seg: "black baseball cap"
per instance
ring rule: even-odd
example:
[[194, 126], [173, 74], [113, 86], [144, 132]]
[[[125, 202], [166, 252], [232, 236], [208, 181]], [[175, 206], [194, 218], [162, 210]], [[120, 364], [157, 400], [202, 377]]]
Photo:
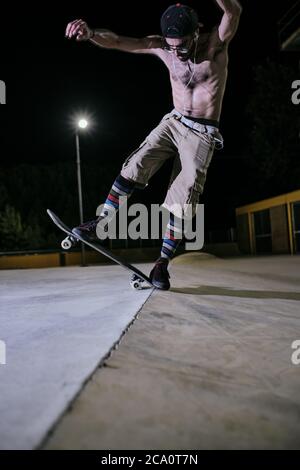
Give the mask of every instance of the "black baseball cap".
[[191, 7], [178, 3], [168, 7], [161, 17], [161, 29], [163, 37], [175, 38], [179, 38], [190, 35], [195, 32], [199, 25], [199, 20], [197, 14]]

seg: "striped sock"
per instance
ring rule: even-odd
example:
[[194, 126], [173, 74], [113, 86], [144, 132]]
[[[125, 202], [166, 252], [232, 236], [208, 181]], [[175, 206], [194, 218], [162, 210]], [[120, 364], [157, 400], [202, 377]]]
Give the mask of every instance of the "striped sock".
[[120, 196], [125, 196], [130, 197], [135, 187], [135, 182], [128, 180], [119, 174], [114, 182], [105, 202], [102, 210], [100, 216], [105, 218], [106, 216], [108, 223], [114, 215], [119, 209], [120, 205]]
[[174, 255], [176, 250], [180, 243], [182, 239], [182, 219], [179, 218], [170, 213], [170, 216], [165, 235], [163, 241], [161, 252], [161, 257], [170, 260]]

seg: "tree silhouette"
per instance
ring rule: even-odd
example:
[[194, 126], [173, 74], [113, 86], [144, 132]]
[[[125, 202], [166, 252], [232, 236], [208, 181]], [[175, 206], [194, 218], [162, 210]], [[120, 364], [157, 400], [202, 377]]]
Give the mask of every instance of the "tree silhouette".
[[251, 91], [246, 111], [247, 127], [247, 134], [245, 151], [247, 160], [248, 170], [247, 179], [251, 186], [256, 189], [258, 197], [268, 197], [278, 194], [298, 189], [300, 185], [300, 161], [299, 157], [300, 135], [300, 107], [292, 103], [292, 83], [297, 77], [297, 69], [286, 65], [275, 63], [269, 60], [263, 65], [257, 66], [254, 70], [254, 85]]

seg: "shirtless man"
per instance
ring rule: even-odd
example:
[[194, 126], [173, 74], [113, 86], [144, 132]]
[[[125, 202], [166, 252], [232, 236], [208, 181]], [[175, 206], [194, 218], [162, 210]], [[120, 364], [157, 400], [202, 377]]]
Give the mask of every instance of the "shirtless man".
[[168, 264], [181, 240], [181, 223], [187, 208], [191, 204], [193, 215], [204, 187], [207, 171], [215, 148], [222, 148], [223, 140], [219, 130], [219, 122], [223, 97], [227, 78], [228, 54], [228, 46], [238, 27], [241, 11], [241, 7], [237, 0], [215, 0], [223, 12], [220, 24], [209, 33], [203, 33], [197, 14], [192, 8], [181, 4], [171, 5], [161, 16], [161, 36], [148, 36], [140, 39], [120, 36], [110, 31], [102, 29], [92, 29], [81, 19], [69, 23], [66, 29], [66, 37], [81, 41], [88, 40], [100, 47], [141, 54], [152, 54], [158, 56], [168, 68], [171, 82], [174, 108], [171, 112], [164, 116], [158, 125], [126, 160], [109, 193], [100, 216], [95, 220], [83, 224], [73, 229], [73, 232], [87, 235], [92, 238], [97, 238], [97, 225], [103, 221], [110, 221], [120, 204], [120, 196], [130, 197], [135, 187], [143, 188], [147, 185], [150, 178], [162, 165], [167, 158], [174, 158], [174, 163], [167, 194], [163, 205], [171, 214], [163, 241], [160, 258], [156, 262], [150, 274], [153, 284], [158, 288], [165, 290], [170, 288]]

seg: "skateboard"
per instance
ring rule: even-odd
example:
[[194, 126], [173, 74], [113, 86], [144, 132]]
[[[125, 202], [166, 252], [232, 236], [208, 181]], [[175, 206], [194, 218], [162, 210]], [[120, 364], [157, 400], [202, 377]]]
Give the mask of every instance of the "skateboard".
[[153, 287], [150, 278], [145, 275], [145, 274], [135, 267], [114, 254], [99, 243], [91, 241], [87, 238], [78, 235], [73, 234], [71, 229], [67, 225], [63, 223], [57, 215], [49, 209], [47, 209], [47, 213], [56, 226], [66, 233], [67, 237], [61, 242], [61, 246], [64, 250], [68, 250], [74, 246], [80, 241], [97, 251], [121, 266], [126, 269], [133, 273], [130, 282], [131, 287], [137, 290], [143, 289], [145, 283]]

